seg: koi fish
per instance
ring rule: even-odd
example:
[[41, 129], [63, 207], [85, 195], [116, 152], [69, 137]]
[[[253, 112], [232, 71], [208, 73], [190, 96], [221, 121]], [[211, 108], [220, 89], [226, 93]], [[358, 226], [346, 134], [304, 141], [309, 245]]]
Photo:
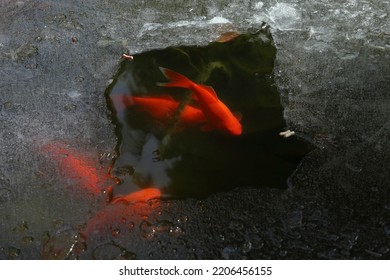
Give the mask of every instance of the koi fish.
[[221, 43], [226, 43], [231, 41], [235, 39], [240, 36], [240, 34], [234, 31], [230, 31], [230, 32], [223, 33], [221, 36], [216, 39], [216, 42]]
[[160, 189], [151, 187], [144, 189], [131, 193], [127, 195], [118, 197], [114, 199], [113, 199], [111, 203], [114, 204], [119, 202], [136, 203], [142, 202], [146, 202], [152, 199], [160, 198], [161, 197], [161, 193]]
[[[113, 95], [111, 97], [114, 103], [119, 107], [120, 107], [122, 103], [126, 107], [136, 106], [139, 111], [145, 112], [152, 116], [155, 119], [165, 123], [169, 122], [171, 120], [179, 106], [179, 102], [175, 100], [170, 96], [150, 97], [138, 97], [126, 95]], [[179, 120], [181, 125], [185, 125], [190, 126], [204, 123], [208, 122], [203, 112], [199, 109], [190, 105], [186, 105], [181, 113]], [[119, 104], [119, 102], [123, 102]]]
[[46, 155], [52, 159], [57, 168], [59, 173], [67, 179], [87, 191], [94, 194], [99, 194], [107, 183], [109, 182], [109, 176], [100, 170], [94, 163], [93, 159], [86, 156], [62, 143], [53, 143], [44, 145], [41, 149]]
[[[89, 241], [93, 241], [95, 238], [102, 239], [112, 236], [116, 236], [118, 238], [121, 232], [125, 233], [130, 229], [147, 218], [148, 216], [153, 215], [162, 209], [162, 206], [160, 202], [161, 193], [159, 189], [152, 187], [150, 187], [115, 199], [109, 204], [96, 213], [91, 219], [87, 221], [85, 228], [80, 232], [82, 237]], [[153, 199], [157, 199], [152, 203], [146, 203]], [[122, 236], [127, 238], [126, 234]]]
[[195, 83], [183, 75], [169, 69], [160, 67], [160, 69], [166, 78], [171, 81], [164, 83], [159, 83], [160, 86], [169, 87], [176, 87], [185, 88], [191, 90], [195, 96], [194, 99], [198, 101], [201, 109], [208, 121], [206, 124], [201, 127], [202, 130], [207, 131], [215, 129], [223, 131], [236, 136], [240, 135], [242, 132], [242, 127], [239, 121], [239, 117], [234, 115], [226, 105], [222, 101], [218, 99], [217, 95], [212, 87], [207, 86]]

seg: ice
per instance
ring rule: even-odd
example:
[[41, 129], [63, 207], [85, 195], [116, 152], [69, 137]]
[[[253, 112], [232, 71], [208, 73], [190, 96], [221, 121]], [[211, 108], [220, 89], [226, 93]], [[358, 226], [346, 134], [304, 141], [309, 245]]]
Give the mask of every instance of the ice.
[[231, 23], [228, 19], [221, 17], [215, 17], [211, 19], [207, 22], [210, 24], [226, 24]]
[[156, 23], [150, 22], [152, 23], [145, 23], [139, 32], [138, 37], [141, 37], [146, 34], [150, 36], [150, 33], [161, 33], [165, 29], [189, 28], [193, 27], [196, 28], [200, 28], [205, 27], [211, 25], [228, 24], [232, 23], [228, 19], [221, 17], [214, 17], [208, 20], [203, 17], [199, 18], [192, 20], [182, 20], [166, 24]]
[[[275, 66], [275, 85], [281, 94], [287, 130], [295, 131], [294, 137], [308, 140], [316, 148], [301, 164], [290, 180], [291, 189], [283, 193], [271, 189], [263, 190], [242, 189], [212, 196], [202, 201], [174, 201], [162, 211], [159, 220], [173, 221], [177, 216], [189, 215], [189, 221], [182, 227], [185, 233], [180, 240], [165, 236], [175, 251], [170, 248], [163, 252], [155, 243], [140, 241], [136, 225], [130, 236], [125, 236], [116, 243], [140, 258], [221, 258], [233, 252], [241, 257], [260, 259], [267, 258], [389, 258], [388, 247], [386, 222], [389, 212], [390, 120], [390, 11], [390, 1], [352, 0], [299, 1], [295, 0], [249, 0], [185, 1], [130, 1], [83, 1], [83, 6], [74, 0], [55, 1], [40, 0], [36, 1], [2, 1], [0, 8], [0, 147], [0, 258], [40, 258], [46, 235], [69, 223], [75, 229], [82, 225], [105, 203], [102, 196], [81, 196], [75, 182], [56, 169], [49, 156], [41, 154], [42, 146], [60, 140], [71, 151], [79, 151], [91, 158], [97, 170], [107, 170], [116, 140], [103, 92], [118, 67], [122, 53], [135, 53], [172, 46], [209, 44], [226, 31], [255, 32], [263, 27], [262, 22], [269, 24], [277, 51]], [[299, 227], [294, 228], [295, 239], [283, 224], [287, 213], [299, 213]], [[226, 224], [233, 219], [241, 220], [244, 228], [221, 240], [220, 235], [226, 233]], [[238, 247], [255, 242], [255, 237], [263, 242], [262, 249], [238, 252]], [[308, 220], [314, 213], [322, 213], [316, 220]], [[28, 229], [18, 227], [22, 221], [27, 221]], [[345, 236], [341, 238], [321, 238], [321, 236]], [[34, 244], [20, 242], [32, 238]], [[100, 244], [89, 243], [92, 250]]]
[[82, 95], [81, 92], [79, 92], [75, 90], [73, 91], [71, 91], [67, 93], [69, 97], [73, 98], [71, 99], [76, 99], [80, 97]]
[[161, 28], [163, 25], [159, 23], [145, 23], [140, 30], [138, 34], [138, 37], [142, 37], [145, 34], [147, 34], [153, 31], [155, 31]]
[[258, 10], [261, 10], [264, 5], [264, 3], [260, 1], [260, 2], [255, 3], [254, 8]]
[[291, 5], [286, 3], [278, 3], [269, 9], [268, 13], [271, 25], [275, 28], [281, 30], [299, 30], [302, 22], [300, 11], [296, 9]]

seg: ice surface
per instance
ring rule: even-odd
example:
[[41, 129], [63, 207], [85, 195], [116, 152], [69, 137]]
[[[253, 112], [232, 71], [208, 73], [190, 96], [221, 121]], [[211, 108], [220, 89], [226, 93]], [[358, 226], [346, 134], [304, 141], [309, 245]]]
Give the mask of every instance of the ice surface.
[[[130, 252], [127, 256], [143, 258], [382, 258], [388, 259], [390, 246], [386, 234], [389, 216], [390, 118], [390, 26], [389, 1], [326, 0], [322, 1], [273, 0], [255, 1], [248, 0], [188, 1], [82, 1], [39, 1], [2, 1], [0, 7], [0, 146], [0, 241], [0, 258], [40, 258], [43, 245], [62, 240], [88, 219], [104, 202], [94, 195], [84, 198], [78, 189], [79, 178], [67, 179], [57, 169], [50, 156], [42, 154], [42, 146], [60, 140], [68, 151], [82, 151], [99, 168], [107, 168], [115, 147], [114, 128], [109, 120], [103, 93], [118, 64], [122, 52], [137, 52], [174, 45], [203, 45], [216, 39], [221, 33], [230, 31], [251, 32], [260, 28], [263, 21], [270, 24], [275, 44], [278, 49], [275, 72], [276, 84], [282, 95], [288, 129], [294, 130], [298, 136], [314, 143], [319, 148], [304, 160], [290, 181], [292, 189], [283, 193], [273, 190], [242, 190], [213, 196], [203, 201], [175, 201], [161, 211], [161, 218], [184, 228], [183, 242], [163, 232], [152, 240], [144, 241], [136, 229], [130, 231], [131, 238], [122, 237], [118, 242]], [[244, 227], [226, 229], [231, 219], [239, 219]], [[185, 214], [191, 218], [181, 225], [176, 221]], [[89, 246], [104, 246], [99, 240]], [[171, 246], [161, 246], [167, 238]], [[299, 224], [294, 221], [298, 212]], [[63, 245], [74, 244], [73, 239]], [[126, 241], [141, 240], [135, 244]]]
[[285, 3], [277, 3], [268, 10], [268, 16], [270, 21], [269, 23], [275, 28], [279, 30], [299, 30], [302, 22], [301, 16], [301, 12], [293, 7], [292, 5]]

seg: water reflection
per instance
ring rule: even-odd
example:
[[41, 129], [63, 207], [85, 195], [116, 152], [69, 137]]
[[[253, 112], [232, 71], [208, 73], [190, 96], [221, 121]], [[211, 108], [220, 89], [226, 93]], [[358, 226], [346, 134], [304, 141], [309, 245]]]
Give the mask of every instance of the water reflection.
[[[107, 99], [113, 114], [113, 121], [116, 125], [118, 138], [117, 155], [113, 163], [112, 175], [117, 177], [118, 184], [114, 190], [115, 194], [122, 194], [153, 186], [161, 189], [164, 195], [172, 197], [203, 197], [211, 193], [229, 190], [236, 187], [270, 187], [285, 188], [288, 176], [293, 172], [300, 160], [311, 148], [294, 137], [286, 139], [278, 135], [284, 129], [283, 112], [278, 93], [273, 85], [272, 74], [276, 50], [272, 44], [272, 39], [269, 33], [263, 30], [260, 34], [250, 34], [242, 35], [222, 43], [217, 41], [206, 47], [175, 47], [134, 55], [134, 60], [124, 60], [114, 80], [107, 91]], [[202, 131], [202, 117], [197, 116], [191, 126], [182, 125], [184, 112], [188, 109], [202, 111], [186, 89], [158, 87], [158, 83], [167, 81], [158, 67], [172, 68], [197, 83], [212, 86], [216, 92], [219, 99], [233, 112], [238, 112], [242, 117], [241, 123], [243, 130], [242, 135], [229, 135], [220, 131]], [[125, 168], [132, 172], [118, 172]]]

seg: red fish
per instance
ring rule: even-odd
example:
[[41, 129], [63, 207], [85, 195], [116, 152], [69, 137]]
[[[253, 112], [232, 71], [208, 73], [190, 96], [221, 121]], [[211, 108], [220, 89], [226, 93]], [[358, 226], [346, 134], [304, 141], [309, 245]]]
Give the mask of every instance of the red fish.
[[159, 211], [161, 211], [162, 207], [159, 200], [153, 203], [121, 203], [109, 204], [96, 213], [93, 217], [86, 222], [86, 226], [81, 232], [81, 234], [87, 241], [95, 239], [103, 239], [121, 233], [124, 237], [128, 237], [128, 231], [149, 217], [154, 215]]
[[240, 36], [240, 34], [234, 31], [230, 31], [232, 32], [228, 32], [221, 34], [221, 36], [215, 40], [219, 43], [224, 43], [229, 42], [235, 39]]
[[161, 193], [160, 189], [151, 187], [144, 189], [122, 196], [115, 198], [111, 203], [115, 204], [116, 203], [120, 202], [135, 203], [142, 202], [146, 202], [152, 199], [160, 198], [161, 197]]
[[43, 146], [42, 150], [46, 155], [52, 159], [57, 166], [60, 173], [68, 180], [70, 180], [85, 190], [94, 194], [99, 194], [104, 188], [105, 184], [109, 182], [109, 176], [104, 172], [94, 165], [94, 160], [62, 143], [51, 143]]
[[209, 122], [201, 128], [205, 131], [215, 129], [227, 132], [232, 135], [240, 135], [242, 132], [242, 127], [237, 116], [235, 116], [225, 104], [220, 100], [218, 98], [213, 88], [208, 86], [197, 84], [181, 74], [169, 69], [160, 67], [161, 72], [171, 81], [164, 83], [160, 83], [161, 86], [168, 87], [177, 87], [189, 89], [195, 94], [195, 99], [198, 100], [200, 107]]
[[[125, 105], [125, 107], [136, 106], [137, 110], [148, 113], [150, 115], [155, 119], [164, 123], [171, 121], [175, 113], [179, 106], [179, 102], [175, 100], [170, 96], [148, 97], [138, 97], [126, 95], [113, 95], [111, 97], [118, 111], [121, 106]], [[180, 118], [180, 124], [186, 126], [201, 124], [208, 122], [204, 114], [201, 110], [190, 105], [186, 105], [181, 113]]]
[[148, 218], [148, 216], [153, 215], [162, 209], [159, 198], [161, 197], [161, 193], [159, 189], [150, 186], [149, 188], [143, 189], [115, 199], [109, 204], [98, 212], [97, 212], [95, 216], [86, 223], [86, 228], [80, 233], [86, 240], [90, 240], [96, 238], [100, 239], [110, 235], [110, 234], [116, 236], [122, 232], [126, 238], [126, 232], [137, 224]]
[[[161, 208], [160, 201], [162, 194], [159, 189], [152, 186], [123, 196], [117, 197], [99, 211], [87, 222], [85, 227], [79, 232], [83, 240], [89, 243], [95, 240], [103, 239], [107, 236], [116, 236], [122, 232], [124, 238], [128, 238], [126, 234], [130, 230], [137, 224], [147, 219], [148, 216], [158, 212]], [[45, 145], [39, 148], [47, 157], [51, 159], [64, 179], [74, 184], [95, 195], [102, 194], [102, 190], [106, 189], [106, 185], [112, 183], [112, 179], [109, 175], [94, 164], [94, 159], [86, 155], [63, 143], [54, 142]], [[42, 245], [41, 252], [41, 258], [50, 259], [66, 258], [70, 256], [82, 254], [85, 249], [76, 234], [75, 230], [65, 228], [64, 230], [52, 236]], [[90, 196], [86, 196], [84, 200], [90, 199]]]

